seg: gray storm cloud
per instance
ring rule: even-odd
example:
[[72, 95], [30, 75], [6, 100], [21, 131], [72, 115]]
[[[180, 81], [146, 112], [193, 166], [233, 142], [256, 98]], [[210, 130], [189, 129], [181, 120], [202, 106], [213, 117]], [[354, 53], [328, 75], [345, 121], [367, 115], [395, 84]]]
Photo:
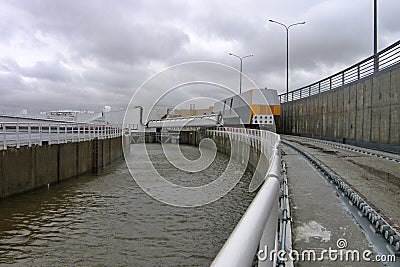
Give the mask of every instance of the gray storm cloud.
[[[61, 108], [88, 108], [100, 110], [104, 105], [126, 106], [136, 89], [149, 77], [169, 66], [185, 62], [201, 60], [219, 62], [239, 69], [239, 62], [236, 58], [228, 56], [229, 52], [241, 55], [252, 54], [256, 56], [244, 60], [244, 72], [261, 87], [267, 86], [283, 93], [285, 85], [285, 31], [279, 25], [268, 23], [268, 19], [274, 19], [288, 24], [299, 21], [306, 21], [305, 25], [290, 29], [290, 52], [291, 88], [295, 89], [322, 78], [372, 55], [372, 13], [373, 1], [358, 0], [302, 1], [210, 1], [65, 1], [39, 0], [25, 1], [0, 1], [0, 105], [1, 109], [14, 108], [27, 108], [33, 110]], [[379, 1], [379, 49], [383, 48], [398, 40], [400, 19], [392, 10], [400, 10], [400, 2], [396, 0]], [[211, 70], [199, 70], [206, 75]]]

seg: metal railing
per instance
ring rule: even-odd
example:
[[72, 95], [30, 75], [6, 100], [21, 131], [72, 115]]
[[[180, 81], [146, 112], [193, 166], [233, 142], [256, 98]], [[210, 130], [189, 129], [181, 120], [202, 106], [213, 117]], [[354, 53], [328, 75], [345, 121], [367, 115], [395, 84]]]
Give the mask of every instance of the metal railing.
[[[280, 136], [271, 132], [261, 130], [230, 128], [224, 128], [216, 130], [209, 130], [205, 133], [212, 135], [215, 138], [219, 136], [229, 136], [231, 142], [243, 142], [252, 147], [256, 148], [264, 155], [268, 162], [258, 163], [257, 168], [266, 168], [260, 165], [268, 165], [265, 172], [264, 182], [247, 210], [222, 248], [213, 262], [211, 266], [252, 266], [254, 258], [260, 250], [267, 248], [271, 250], [277, 249], [278, 229], [278, 208], [280, 188], [280, 183], [278, 179], [280, 175], [280, 168], [281, 162], [278, 148], [280, 143]], [[258, 266], [275, 266], [277, 262], [276, 258], [258, 262]]]
[[123, 134], [122, 127], [106, 125], [98, 125], [61, 123], [57, 124], [34, 123], [14, 122], [0, 122], [0, 150], [5, 150], [9, 147], [14, 147], [19, 148], [22, 146], [42, 145], [43, 143], [54, 144], [85, 141], [95, 139], [104, 139], [118, 137]]
[[[340, 87], [361, 79], [372, 75], [375, 73], [374, 66], [374, 56], [371, 56], [346, 69], [326, 78], [309, 85], [303, 87], [290, 92], [279, 95], [280, 103], [284, 103], [304, 98], [324, 92]], [[381, 71], [395, 65], [400, 63], [400, 41], [398, 41], [379, 52], [377, 61], [378, 63], [378, 71]]]

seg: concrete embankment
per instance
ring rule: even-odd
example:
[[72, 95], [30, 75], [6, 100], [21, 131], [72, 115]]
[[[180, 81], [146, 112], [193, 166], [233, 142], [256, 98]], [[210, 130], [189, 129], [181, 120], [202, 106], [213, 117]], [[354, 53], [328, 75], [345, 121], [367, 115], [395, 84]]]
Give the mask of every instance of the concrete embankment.
[[3, 198], [28, 191], [66, 180], [88, 172], [96, 172], [117, 159], [123, 156], [123, 149], [121, 137], [106, 139], [97, 139], [86, 141], [57, 144], [44, 144], [41, 146], [35, 145], [30, 147], [26, 146], [18, 148], [9, 148], [0, 152], [0, 199]]

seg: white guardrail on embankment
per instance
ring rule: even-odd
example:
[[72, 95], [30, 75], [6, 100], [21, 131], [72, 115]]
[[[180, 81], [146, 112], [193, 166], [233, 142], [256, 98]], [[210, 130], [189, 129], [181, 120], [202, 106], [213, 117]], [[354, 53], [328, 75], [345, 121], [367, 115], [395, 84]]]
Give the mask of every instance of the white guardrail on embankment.
[[83, 124], [63, 123], [28, 123], [0, 122], [0, 150], [5, 150], [9, 147], [14, 147], [18, 148], [22, 146], [42, 145], [45, 141], [49, 144], [57, 144], [71, 142], [77, 142], [91, 140], [96, 138], [99, 139], [107, 139], [121, 136], [123, 134], [121, 126]]
[[[211, 266], [252, 266], [254, 260], [257, 254], [260, 249], [278, 250], [278, 210], [280, 191], [280, 182], [279, 182], [281, 163], [279, 150], [280, 138], [278, 134], [262, 130], [231, 128], [224, 128], [224, 130], [209, 130], [207, 133], [213, 137], [224, 136], [230, 137], [231, 143], [238, 142], [242, 142], [260, 151], [265, 157], [269, 164], [259, 161], [256, 170], [260, 169], [265, 171], [264, 182], [258, 192], [254, 199], [228, 239], [214, 260]], [[267, 258], [265, 261], [259, 261], [257, 266], [275, 266], [277, 262], [276, 254], [272, 259]]]

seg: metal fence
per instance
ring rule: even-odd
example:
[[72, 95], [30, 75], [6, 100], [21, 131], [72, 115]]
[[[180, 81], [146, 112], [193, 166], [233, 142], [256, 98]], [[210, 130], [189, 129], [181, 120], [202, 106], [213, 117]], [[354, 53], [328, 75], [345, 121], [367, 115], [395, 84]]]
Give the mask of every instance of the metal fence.
[[395, 65], [400, 63], [400, 41], [398, 41], [378, 53], [377, 64], [377, 68], [375, 71], [375, 57], [372, 56], [346, 69], [324, 79], [290, 92], [279, 95], [280, 103], [288, 102], [308, 97], [314, 95], [337, 88], [361, 79], [373, 75], [377, 71], [381, 71]]
[[[277, 226], [278, 222], [278, 203], [280, 188], [280, 183], [278, 179], [280, 175], [280, 156], [279, 152], [280, 136], [274, 133], [262, 130], [231, 128], [224, 128], [217, 130], [209, 130], [206, 132], [214, 137], [223, 136], [229, 136], [231, 142], [243, 142], [260, 151], [265, 157], [268, 162], [259, 162], [257, 168], [265, 169], [264, 182], [252, 202], [217, 256], [213, 261], [212, 266], [253, 266], [253, 262], [258, 250], [263, 249], [267, 247], [272, 250], [277, 248], [278, 230]], [[258, 266], [275, 266], [277, 262], [277, 257], [258, 262]]]
[[75, 124], [55, 124], [33, 123], [7, 122], [0, 122], [0, 150], [5, 150], [9, 147], [14, 147], [18, 148], [22, 146], [42, 145], [43, 143], [52, 144], [57, 144], [71, 142], [77, 142], [89, 140], [97, 138], [98, 139], [104, 139], [118, 137], [122, 135], [122, 128], [117, 126], [101, 125]]

